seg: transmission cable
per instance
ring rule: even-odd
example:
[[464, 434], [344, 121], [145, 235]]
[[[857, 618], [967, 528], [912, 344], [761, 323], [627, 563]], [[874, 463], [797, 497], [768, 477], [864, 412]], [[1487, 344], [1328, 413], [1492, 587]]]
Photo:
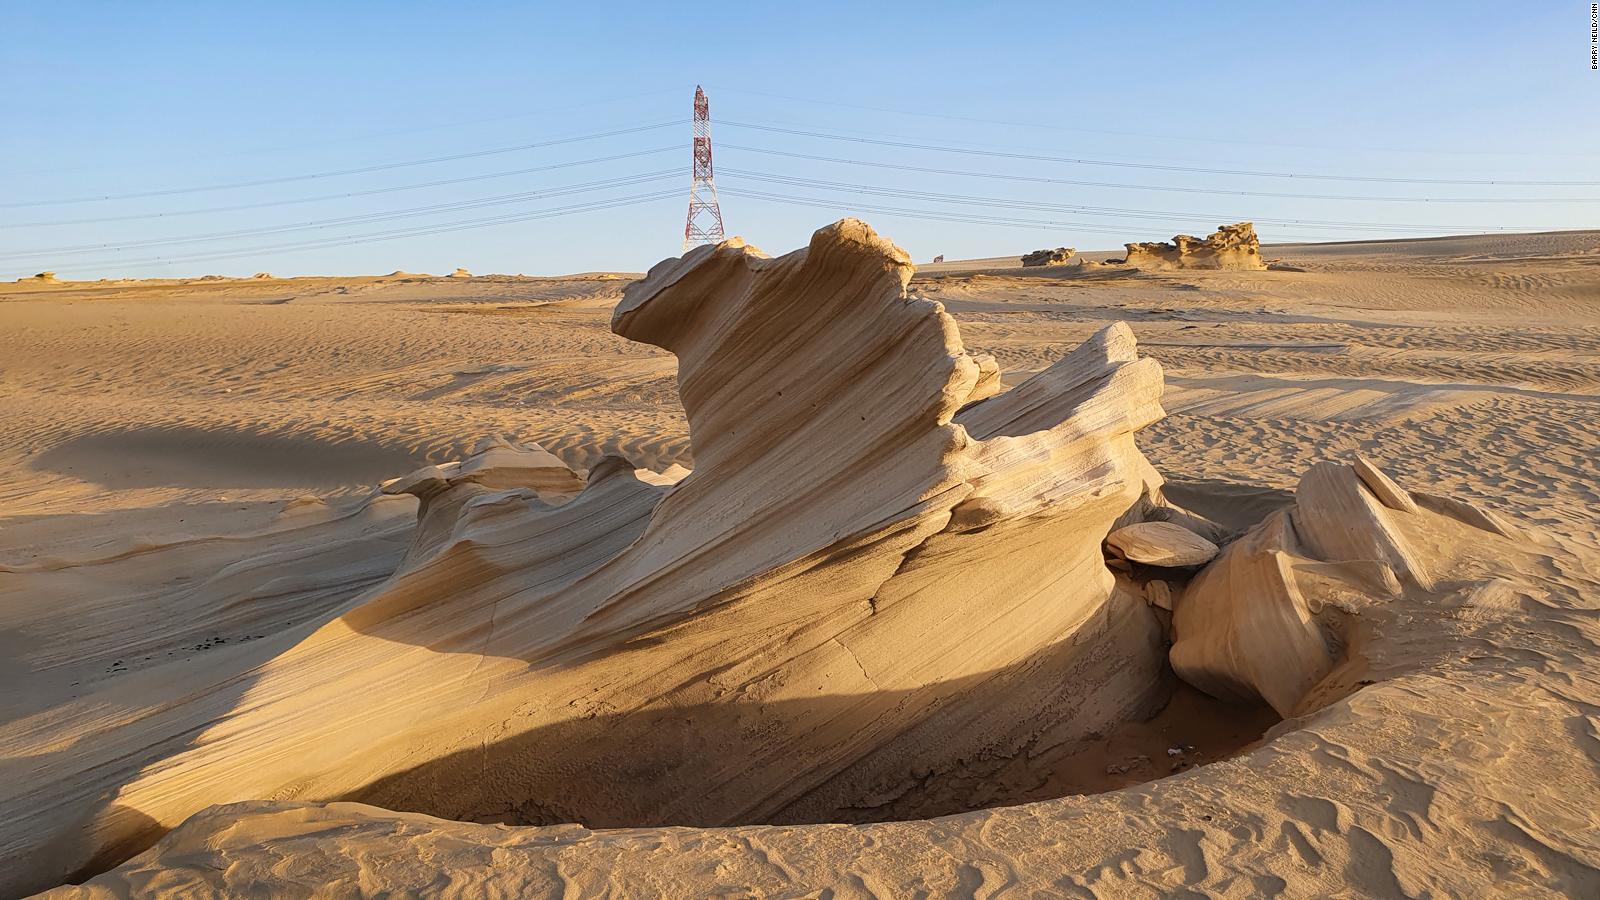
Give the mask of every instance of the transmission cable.
[[70, 204], [142, 198], [271, 185], [412, 167], [528, 150], [683, 125], [677, 120], [507, 147], [483, 150], [430, 158], [314, 173], [237, 182], [165, 189], [113, 195], [15, 202], [0, 204], [0, 208], [12, 208]]
[[[1520, 156], [1549, 157], [1550, 153], [1529, 151], [1498, 151], [1454, 148], [1425, 150], [1412, 148], [1339, 146], [1271, 141], [1258, 141], [1171, 134], [1148, 133], [1076, 127], [1050, 122], [1034, 122], [985, 118], [919, 110], [911, 110], [777, 94], [718, 84], [706, 83], [705, 88], [719, 92], [730, 92], [781, 100], [907, 116], [1013, 127], [1158, 140], [1347, 152], [1375, 152], [1431, 155]], [[1562, 156], [1593, 157], [1596, 153], [1566, 153]]]
[[1453, 198], [1335, 195], [1253, 191], [1222, 188], [1204, 188], [1105, 182], [947, 169], [818, 155], [719, 142], [719, 149], [729, 149], [790, 158], [883, 169], [1008, 181], [1181, 193], [1213, 194], [1290, 199], [1432, 203], [1600, 203], [1600, 198]]
[[110, 257], [106, 259], [73, 263], [78, 269], [102, 266], [132, 267], [239, 258], [270, 252], [282, 252], [348, 246], [481, 228], [557, 217], [591, 211], [635, 205], [664, 199], [681, 197], [681, 191], [674, 189], [529, 212], [385, 231], [284, 244], [261, 246], [235, 250], [129, 260]]
[[681, 169], [665, 170], [565, 186], [396, 210], [382, 211], [336, 218], [224, 232], [217, 232], [116, 243], [106, 243], [0, 252], [0, 259], [7, 259], [92, 253], [148, 246], [210, 242], [237, 238], [324, 228], [342, 225], [387, 221], [448, 212], [525, 202], [533, 200], [641, 184], [681, 176]]
[[[793, 205], [816, 207], [837, 211], [843, 209], [855, 212], [870, 212], [902, 217], [968, 224], [993, 225], [1033, 229], [1052, 228], [1071, 228], [1075, 230], [1126, 237], [1128, 229], [1111, 227], [1106, 225], [1063, 220], [1048, 220], [981, 215], [880, 205], [865, 205], [854, 202], [753, 191], [737, 188], [720, 189], [721, 194], [733, 197], [754, 199]], [[1283, 229], [1312, 234], [1319, 234], [1316, 228], [1288, 226]]]
[[640, 151], [578, 160], [548, 165], [489, 173], [342, 193], [218, 207], [71, 220], [13, 223], [0, 223], [0, 228], [43, 227], [108, 223], [189, 216], [239, 211], [377, 195], [509, 177], [658, 154], [670, 151], [682, 151], [681, 144]]
[[773, 126], [718, 120], [718, 126], [750, 129], [766, 132], [899, 148], [1000, 158], [1199, 174], [1374, 183], [1461, 185], [1571, 186], [1600, 186], [1600, 181], [1434, 179], [1277, 172], [1249, 170], [1238, 170], [1066, 157], [964, 148], [869, 138]]
[[1339, 228], [1375, 228], [1437, 232], [1442, 229], [1479, 232], [1552, 230], [1542, 226], [1492, 226], [1445, 224], [1362, 222], [1242, 216], [1228, 214], [1150, 210], [1051, 203], [1007, 198], [985, 197], [856, 184], [723, 168], [722, 175], [791, 186], [844, 191], [908, 199], [1043, 211], [1066, 211], [1117, 218], [1190, 221], [1208, 219], [1219, 221], [1251, 220], [1259, 223], [1294, 226], [1299, 225]]

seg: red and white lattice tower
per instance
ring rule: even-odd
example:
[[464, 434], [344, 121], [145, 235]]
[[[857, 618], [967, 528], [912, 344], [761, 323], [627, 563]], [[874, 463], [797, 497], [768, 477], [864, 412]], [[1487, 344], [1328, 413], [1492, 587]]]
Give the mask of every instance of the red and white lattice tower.
[[683, 248], [686, 252], [690, 247], [708, 243], [718, 243], [724, 239], [723, 223], [713, 177], [711, 134], [708, 101], [702, 89], [697, 85], [694, 98], [692, 179]]

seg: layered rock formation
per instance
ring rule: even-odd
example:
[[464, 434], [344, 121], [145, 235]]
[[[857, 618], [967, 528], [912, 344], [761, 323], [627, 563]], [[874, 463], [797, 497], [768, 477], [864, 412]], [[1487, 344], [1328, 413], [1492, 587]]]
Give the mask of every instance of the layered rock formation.
[[[1408, 491], [1366, 460], [1313, 467], [1289, 508], [1252, 523], [1172, 508], [1132, 435], [1160, 415], [1161, 374], [1117, 324], [1005, 393], [995, 358], [969, 355], [940, 305], [906, 295], [907, 257], [857, 221], [820, 230], [807, 249], [772, 260], [735, 240], [662, 263], [625, 292], [613, 329], [675, 353], [696, 468], [651, 474], [611, 457], [581, 475], [537, 448], [487, 440], [462, 462], [424, 468], [386, 484], [373, 505], [418, 501], [417, 525], [390, 578], [263, 642], [249, 663], [153, 672], [146, 681], [0, 724], [0, 859], [8, 860], [0, 890], [15, 893], [107, 868], [184, 822], [146, 853], [62, 896], [307, 894], [534, 895], [1322, 895], [1592, 894], [1599, 884], [1591, 800], [1600, 794], [1595, 751], [1600, 559], [1456, 499]], [[1088, 746], [1167, 702], [1167, 610], [1173, 669], [1192, 686], [1239, 704], [1239, 715], [1289, 716], [1247, 753], [1186, 772], [1200, 722], [1153, 752], [1174, 776], [1114, 792], [987, 809], [1036, 776], [1027, 761]], [[355, 554], [302, 546], [235, 562], [213, 603], [235, 617], [299, 595], [283, 584], [329, 553], [371, 584], [372, 547]], [[929, 783], [979, 781], [960, 816], [858, 825], [817, 823], [880, 819]], [[1101, 543], [1116, 534], [1118, 572], [1108, 571]]]
[[1002, 395], [994, 358], [969, 356], [940, 304], [907, 296], [908, 256], [854, 219], [818, 231], [808, 248], [773, 260], [735, 239], [661, 264], [628, 289], [612, 320], [616, 333], [673, 351], [696, 464], [689, 475], [658, 477], [607, 458], [582, 478], [540, 450], [490, 442], [462, 464], [428, 467], [384, 487], [420, 499], [417, 531], [396, 573], [250, 670], [190, 670], [183, 700], [150, 710], [97, 698], [0, 726], [0, 747], [27, 763], [1, 784], [0, 856], [15, 861], [0, 890], [37, 889], [117, 863], [209, 804], [253, 799], [358, 800], [465, 820], [616, 825], [826, 821], [912, 788], [931, 771], [1034, 746], [1061, 747], [1154, 712], [1169, 694], [1159, 621], [1143, 602], [1118, 588], [1102, 561], [1100, 543], [1119, 516], [1159, 489], [1160, 478], [1135, 448], [1133, 433], [1162, 415], [1160, 366], [1139, 358], [1127, 326], [1106, 328], [1060, 361]]
[[207, 809], [137, 860], [61, 897], [131, 896], [157, 889], [213, 898], [249, 893], [392, 892], [442, 896], [694, 895], [983, 896], [1003, 890], [1053, 896], [1235, 895], [1260, 896], [1588, 896], [1600, 870], [1590, 801], [1600, 790], [1594, 759], [1600, 686], [1589, 674], [1600, 643], [1593, 598], [1600, 595], [1600, 556], [1529, 535], [1487, 510], [1404, 491], [1371, 466], [1324, 463], [1303, 478], [1294, 507], [1257, 524], [1176, 595], [1174, 666], [1201, 687], [1245, 701], [1261, 698], [1292, 714], [1250, 753], [1132, 789], [973, 812], [941, 819], [877, 824], [591, 830], [574, 825], [532, 829], [470, 824], [352, 804], [256, 801]]
[[1126, 255], [1123, 260], [1111, 262], [1141, 268], [1237, 269], [1262, 270], [1268, 268], [1260, 253], [1260, 242], [1250, 221], [1220, 226], [1217, 231], [1203, 239], [1180, 234], [1171, 242], [1126, 243]]
[[1054, 266], [1067, 264], [1073, 257], [1075, 253], [1075, 248], [1060, 247], [1053, 249], [1042, 249], [1025, 254], [1021, 258], [1021, 262], [1024, 267]]

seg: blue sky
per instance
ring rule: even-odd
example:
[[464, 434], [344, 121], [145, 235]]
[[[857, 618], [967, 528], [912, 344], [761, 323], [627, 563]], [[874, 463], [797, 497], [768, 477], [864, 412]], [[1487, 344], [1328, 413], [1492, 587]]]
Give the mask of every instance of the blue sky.
[[[855, 211], [920, 258], [998, 256], [1056, 244], [1103, 249], [1253, 217], [1266, 240], [1347, 239], [1496, 229], [1600, 226], [1600, 190], [1600, 72], [1590, 72], [1588, 4], [1417, 3], [1092, 5], [899, 3], [691, 4], [154, 3], [10, 2], [0, 10], [0, 279], [51, 268], [67, 277], [447, 271], [550, 273], [639, 269], [679, 251], [688, 184], [690, 99], [697, 83], [710, 94], [719, 182], [727, 229], [776, 254], [800, 245], [814, 228]], [[1219, 174], [1150, 166], [1414, 181], [1362, 181]], [[1592, 182], [1588, 185], [1415, 184], [1415, 179]], [[269, 179], [277, 183], [212, 190], [195, 189]], [[351, 174], [322, 174], [460, 156]]]

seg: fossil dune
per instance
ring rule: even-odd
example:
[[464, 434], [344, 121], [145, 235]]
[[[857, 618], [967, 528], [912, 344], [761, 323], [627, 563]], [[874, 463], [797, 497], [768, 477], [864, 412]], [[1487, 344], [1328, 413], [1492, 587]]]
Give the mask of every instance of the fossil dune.
[[[1177, 599], [1173, 664], [1181, 676], [1219, 694], [1267, 700], [1289, 713], [1262, 747], [1195, 771], [1117, 792], [972, 812], [941, 819], [876, 824], [591, 830], [575, 825], [530, 829], [464, 823], [359, 804], [253, 801], [207, 808], [142, 857], [90, 883], [83, 896], [127, 896], [157, 885], [219, 896], [261, 884], [288, 892], [330, 885], [466, 896], [485, 890], [552, 896], [565, 892], [789, 894], [831, 889], [892, 896], [922, 891], [967, 896], [1005, 886], [1062, 895], [1124, 895], [1185, 889], [1227, 894], [1313, 896], [1342, 891], [1368, 896], [1476, 895], [1486, 887], [1524, 895], [1584, 895], [1593, 888], [1594, 680], [1541, 684], [1548, 668], [1588, 666], [1598, 636], [1593, 614], [1560, 583], [1598, 587], [1594, 558], [1486, 530], [1469, 515], [1384, 509], [1351, 467], [1330, 463], [1307, 475], [1294, 510], [1277, 513], [1231, 547]], [[1354, 501], [1375, 514], [1339, 535], [1369, 548], [1376, 541], [1425, 556], [1441, 578], [1431, 590], [1319, 530]]]
[[[984, 368], [962, 349], [954, 323], [936, 303], [906, 296], [910, 260], [860, 222], [848, 220], [818, 232], [808, 249], [773, 260], [733, 240], [663, 264], [628, 289], [612, 320], [615, 332], [675, 352], [696, 467], [673, 485], [650, 484], [619, 459], [602, 459], [583, 481], [543, 450], [489, 446], [457, 467], [428, 467], [386, 488], [420, 499], [418, 531], [392, 578], [269, 661], [208, 684], [193, 684], [183, 703], [134, 718], [95, 707], [13, 722], [0, 743], [37, 762], [7, 799], [4, 853], [52, 862], [34, 882], [60, 879], [151, 839], [211, 803], [262, 797], [332, 799], [354, 796], [474, 818], [534, 805], [542, 816], [602, 823], [707, 824], [819, 818], [868, 794], [872, 784], [983, 752], [1016, 752], [974, 719], [1015, 720], [1067, 742], [1157, 710], [1170, 692], [1155, 615], [1117, 585], [1101, 561], [1100, 538], [1123, 512], [1161, 484], [1132, 435], [1160, 416], [1160, 366], [1137, 357], [1130, 331], [1115, 325], [1008, 393], [980, 398]], [[998, 690], [985, 684], [1026, 671], [1072, 679], [1072, 691]], [[605, 740], [571, 744], [548, 737], [602, 712], [615, 723]], [[50, 746], [91, 743], [95, 752], [48, 754]], [[697, 709], [679, 723], [659, 712]]]
[[[1, 892], [56, 889], [57, 896], [387, 891], [446, 895], [991, 894], [1003, 887], [1071, 896], [1187, 890], [1226, 895], [1473, 894], [1492, 884], [1517, 893], [1586, 893], [1600, 887], [1595, 829], [1600, 553], [1572, 520], [1513, 520], [1481, 502], [1350, 452], [1301, 468], [1293, 493], [1266, 485], [1167, 482], [1142, 450], [1171, 407], [1222, 403], [1201, 384], [1170, 386], [1123, 322], [1101, 323], [1011, 376], [996, 357], [1017, 354], [981, 317], [969, 351], [957, 324], [978, 283], [957, 277], [915, 284], [908, 256], [860, 221], [820, 229], [807, 248], [772, 259], [736, 239], [665, 261], [631, 284], [598, 277], [545, 286], [540, 315], [580, 317], [609, 306], [612, 333], [645, 349], [586, 362], [637, 404], [673, 376], [688, 436], [641, 453], [496, 437], [456, 447], [369, 492], [307, 497], [264, 511], [232, 537], [102, 538], [0, 559], [12, 596], [34, 599], [6, 612], [0, 634], [27, 637], [15, 677], [30, 690], [0, 706]], [[486, 379], [510, 378], [524, 394], [557, 375], [478, 362], [417, 393], [424, 404]], [[291, 443], [258, 435], [245, 449], [262, 459], [246, 497], [292, 484]], [[197, 469], [119, 469], [121, 489], [222, 475]], [[43, 459], [59, 469], [103, 465], [82, 442]], [[177, 421], [140, 437], [161, 451], [198, 438]], [[473, 291], [475, 279], [438, 280], [371, 290]]]

